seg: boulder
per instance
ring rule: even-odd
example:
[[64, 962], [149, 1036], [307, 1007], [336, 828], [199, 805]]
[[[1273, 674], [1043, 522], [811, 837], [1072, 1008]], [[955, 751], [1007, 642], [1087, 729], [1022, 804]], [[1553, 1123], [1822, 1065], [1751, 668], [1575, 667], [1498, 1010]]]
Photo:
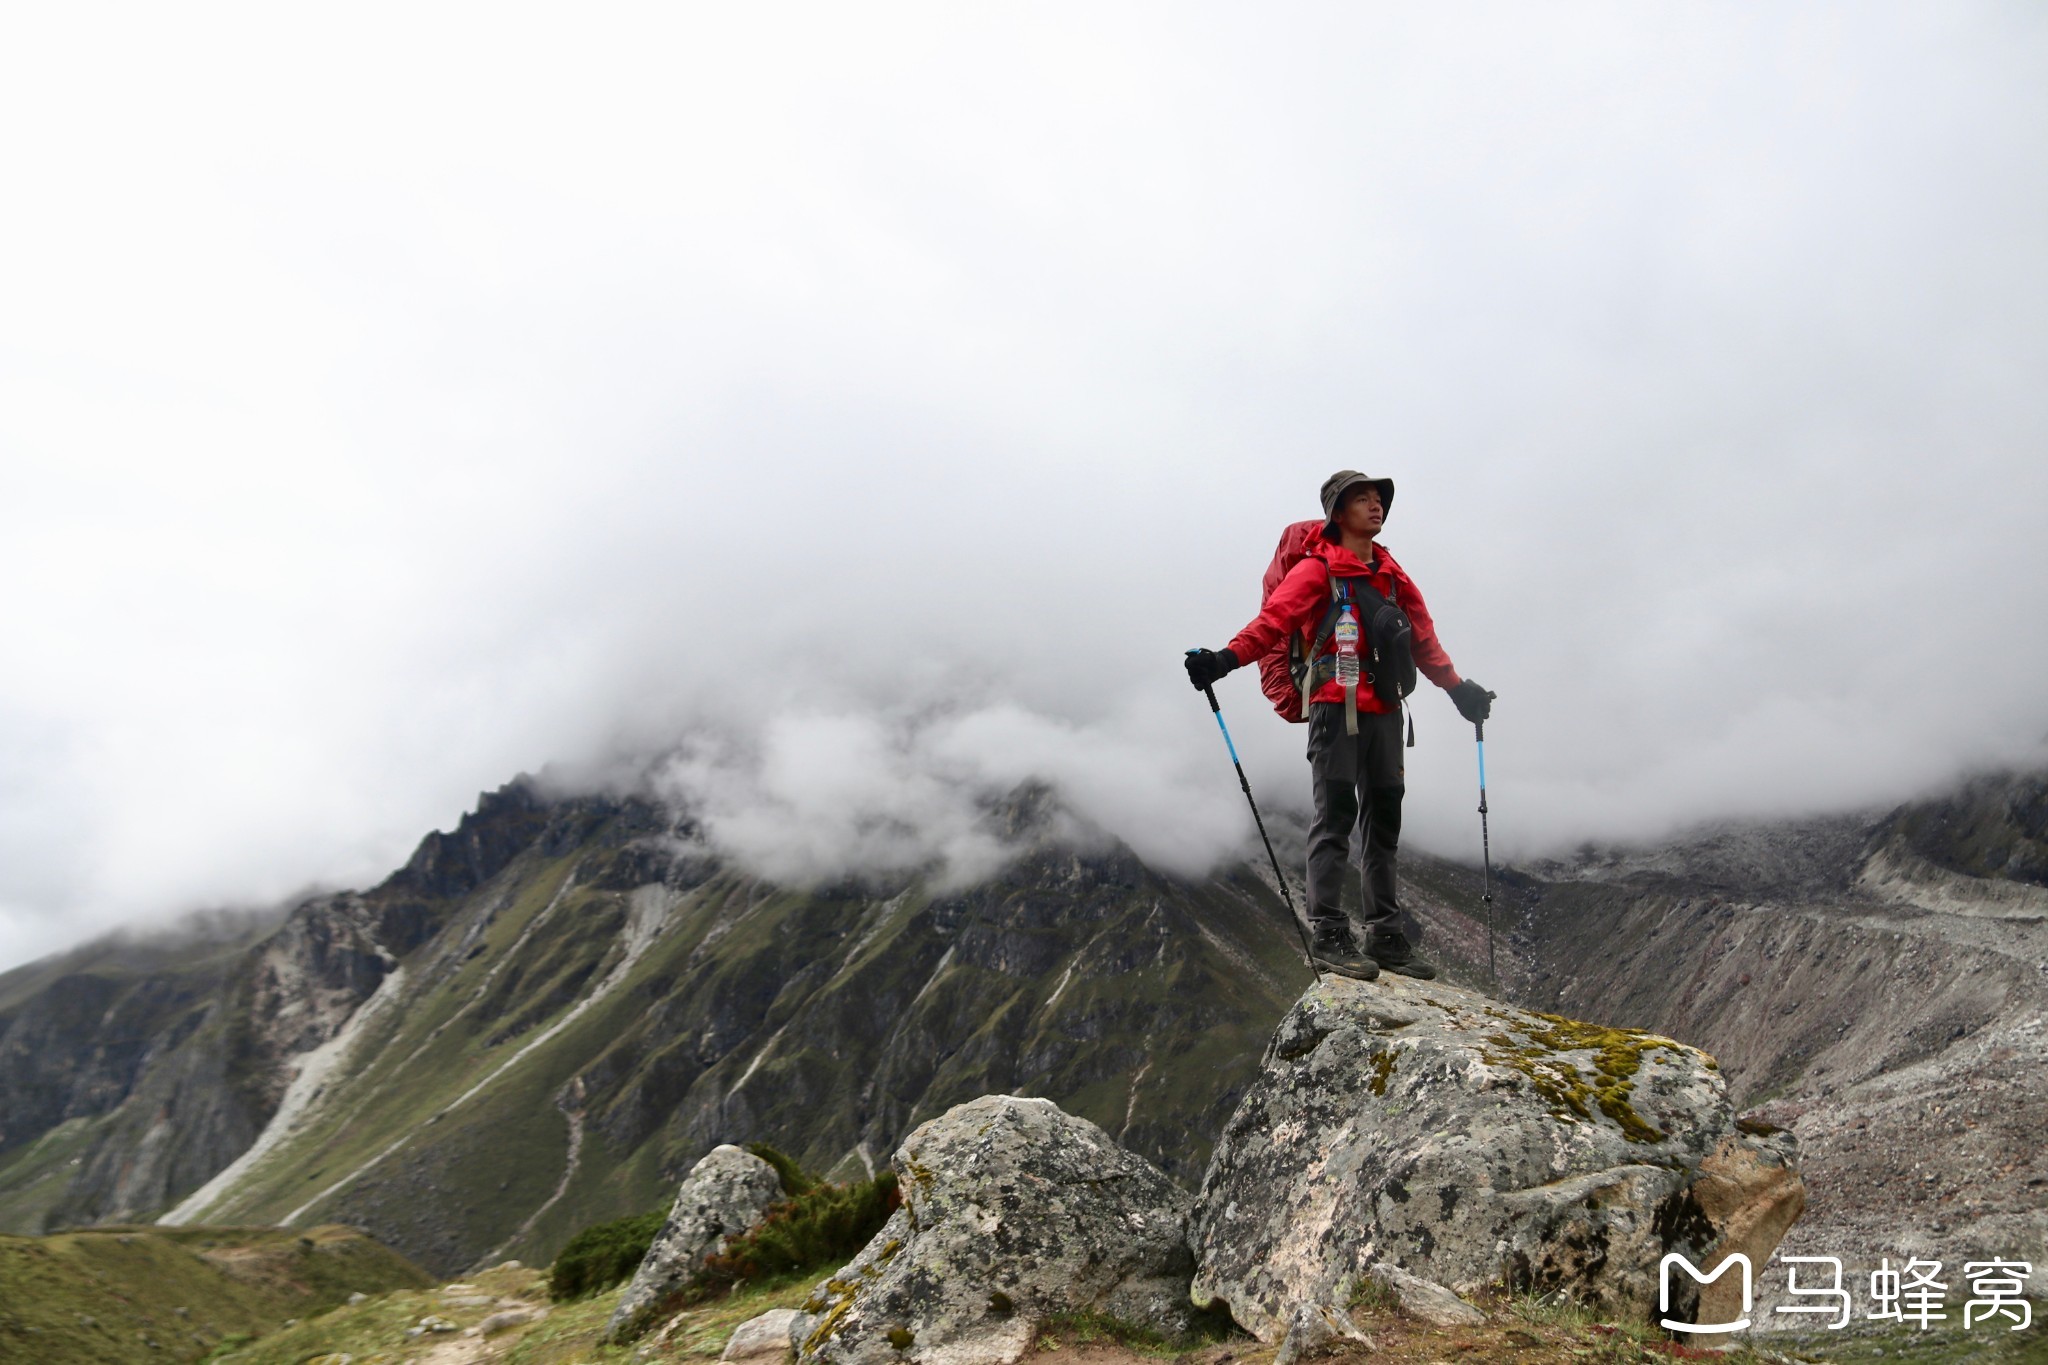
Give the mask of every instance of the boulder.
[[606, 1325], [604, 1339], [614, 1342], [629, 1341], [647, 1329], [668, 1299], [692, 1285], [708, 1256], [723, 1251], [731, 1241], [756, 1227], [769, 1207], [785, 1197], [780, 1178], [772, 1165], [734, 1145], [719, 1145], [699, 1161], [681, 1183], [666, 1222], [652, 1244]]
[[[1804, 1186], [1795, 1168], [1796, 1141], [1789, 1131], [1738, 1121], [1738, 1132], [1723, 1137], [1701, 1163], [1698, 1176], [1686, 1191], [1689, 1204], [1719, 1233], [1712, 1255], [1717, 1260], [1736, 1251], [1747, 1255], [1758, 1274], [1805, 1206]], [[1700, 1288], [1696, 1322], [1708, 1323], [1734, 1322], [1742, 1315], [1741, 1283], [1730, 1273]]]
[[[1223, 1301], [1239, 1324], [1269, 1344], [1282, 1341], [1297, 1306], [1344, 1303], [1360, 1279], [1382, 1264], [1466, 1297], [1489, 1287], [1564, 1294], [1604, 1311], [1648, 1317], [1656, 1312], [1661, 1257], [1675, 1251], [1708, 1270], [1729, 1250], [1743, 1250], [1760, 1267], [1804, 1202], [1788, 1135], [1758, 1136], [1739, 1129], [1714, 1058], [1668, 1038], [1517, 1009], [1475, 992], [1388, 974], [1372, 984], [1327, 977], [1300, 999], [1275, 1032], [1258, 1073], [1217, 1144], [1193, 1217], [1196, 1303]], [[1681, 1273], [1674, 1282], [1674, 1311], [1696, 1309], [1696, 1285]]]
[[473, 1330], [481, 1336], [490, 1336], [507, 1329], [537, 1321], [544, 1317], [545, 1313], [530, 1306], [503, 1309], [482, 1319]]
[[1341, 1345], [1332, 1350], [1333, 1343], [1352, 1343], [1364, 1353], [1369, 1353], [1377, 1347], [1371, 1337], [1359, 1330], [1347, 1312], [1334, 1306], [1303, 1303], [1296, 1306], [1290, 1317], [1278, 1350], [1273, 1358], [1273, 1365], [1296, 1365], [1300, 1361], [1322, 1357], [1340, 1357], [1346, 1354]]
[[1484, 1314], [1458, 1297], [1444, 1286], [1417, 1276], [1387, 1262], [1371, 1267], [1370, 1276], [1390, 1291], [1404, 1313], [1438, 1327], [1474, 1326], [1484, 1322]]
[[799, 1315], [795, 1310], [780, 1308], [770, 1310], [739, 1325], [734, 1331], [720, 1357], [723, 1362], [744, 1362], [748, 1365], [777, 1365], [792, 1355], [792, 1327]]
[[1189, 1197], [1155, 1167], [1116, 1145], [1101, 1129], [1040, 1099], [990, 1095], [955, 1108], [915, 1129], [893, 1157], [904, 1203], [856, 1259], [814, 1290], [792, 1332], [802, 1365], [1010, 1365], [1023, 1355], [1039, 1323], [1050, 1314], [1091, 1310], [1170, 1335], [1185, 1334], [1193, 1321], [1187, 1286], [1193, 1265], [1186, 1238]]

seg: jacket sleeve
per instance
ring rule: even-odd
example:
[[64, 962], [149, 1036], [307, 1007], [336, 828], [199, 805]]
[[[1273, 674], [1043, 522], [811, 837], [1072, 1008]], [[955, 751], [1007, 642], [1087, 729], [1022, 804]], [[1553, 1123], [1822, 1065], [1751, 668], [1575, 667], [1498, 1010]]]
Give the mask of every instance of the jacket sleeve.
[[1319, 618], [1329, 591], [1328, 567], [1319, 559], [1310, 555], [1295, 565], [1275, 589], [1256, 618], [1231, 640], [1228, 648], [1241, 664], [1251, 664], [1276, 649], [1284, 649], [1289, 636]]
[[1396, 567], [1400, 604], [1409, 617], [1413, 631], [1413, 655], [1418, 671], [1439, 687], [1447, 690], [1457, 686], [1461, 679], [1437, 636], [1432, 618], [1419, 590], [1405, 571]]

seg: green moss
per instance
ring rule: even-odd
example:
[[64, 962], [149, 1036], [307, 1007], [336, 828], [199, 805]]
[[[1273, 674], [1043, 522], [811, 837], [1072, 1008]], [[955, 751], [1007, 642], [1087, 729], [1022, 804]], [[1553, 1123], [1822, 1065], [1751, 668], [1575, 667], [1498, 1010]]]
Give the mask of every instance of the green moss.
[[[1484, 1036], [1481, 1052], [1485, 1061], [1513, 1069], [1526, 1078], [1562, 1119], [1590, 1120], [1595, 1109], [1617, 1124], [1630, 1142], [1649, 1143], [1662, 1141], [1667, 1135], [1644, 1121], [1631, 1106], [1634, 1079], [1646, 1055], [1662, 1050], [1678, 1055], [1695, 1051], [1670, 1039], [1637, 1030], [1604, 1026], [1538, 1012], [1520, 1016], [1489, 1007], [1484, 1013], [1506, 1025], [1505, 1030]], [[1591, 1053], [1586, 1070], [1571, 1054]], [[1526, 1021], [1532, 1017], [1544, 1022], [1533, 1026]]]
[[936, 1187], [936, 1177], [931, 1170], [913, 1159], [904, 1156], [900, 1158], [905, 1169], [920, 1192], [928, 1194]]
[[1368, 1087], [1375, 1096], [1384, 1097], [1388, 1083], [1395, 1070], [1396, 1064], [1392, 1049], [1388, 1048], [1377, 1053], [1372, 1060], [1373, 1075]]
[[898, 1325], [890, 1328], [886, 1334], [887, 1339], [893, 1348], [899, 1351], [907, 1350], [915, 1341], [914, 1333], [902, 1326]]
[[[854, 1306], [853, 1286], [849, 1285], [806, 1337], [803, 1351], [807, 1356], [819, 1349], [843, 1328], [845, 1318]], [[835, 1280], [830, 1283], [835, 1286], [841, 1283]]]

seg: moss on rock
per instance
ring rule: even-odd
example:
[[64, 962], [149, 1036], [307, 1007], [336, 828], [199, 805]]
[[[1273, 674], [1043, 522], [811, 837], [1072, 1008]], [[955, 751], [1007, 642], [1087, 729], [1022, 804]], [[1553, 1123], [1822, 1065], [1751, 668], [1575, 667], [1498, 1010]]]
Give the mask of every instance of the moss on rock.
[[[1489, 1063], [1509, 1067], [1525, 1077], [1540, 1095], [1557, 1107], [1557, 1117], [1590, 1121], [1594, 1107], [1618, 1125], [1630, 1142], [1661, 1142], [1666, 1135], [1640, 1117], [1631, 1103], [1635, 1077], [1647, 1055], [1662, 1050], [1678, 1055], [1693, 1054], [1712, 1062], [1706, 1055], [1668, 1038], [1633, 1029], [1601, 1025], [1540, 1012], [1510, 1013], [1489, 1007], [1485, 1013], [1506, 1025], [1503, 1030], [1486, 1036], [1482, 1055]], [[1583, 1069], [1573, 1054], [1591, 1054]], [[1532, 1017], [1545, 1022], [1532, 1026], [1526, 1020]]]

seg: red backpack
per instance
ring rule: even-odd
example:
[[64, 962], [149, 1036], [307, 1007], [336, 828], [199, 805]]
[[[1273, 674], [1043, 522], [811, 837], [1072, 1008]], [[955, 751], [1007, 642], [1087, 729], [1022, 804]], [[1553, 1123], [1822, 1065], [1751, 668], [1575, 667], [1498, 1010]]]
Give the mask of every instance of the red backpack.
[[[1303, 696], [1292, 671], [1290, 655], [1300, 651], [1300, 640], [1294, 639], [1284, 648], [1275, 648], [1258, 661], [1262, 690], [1282, 719], [1295, 723], [1305, 722]], [[1291, 523], [1283, 532], [1272, 560], [1262, 580], [1261, 609], [1289, 571], [1304, 558], [1308, 544], [1321, 533], [1325, 525], [1320, 519]]]

